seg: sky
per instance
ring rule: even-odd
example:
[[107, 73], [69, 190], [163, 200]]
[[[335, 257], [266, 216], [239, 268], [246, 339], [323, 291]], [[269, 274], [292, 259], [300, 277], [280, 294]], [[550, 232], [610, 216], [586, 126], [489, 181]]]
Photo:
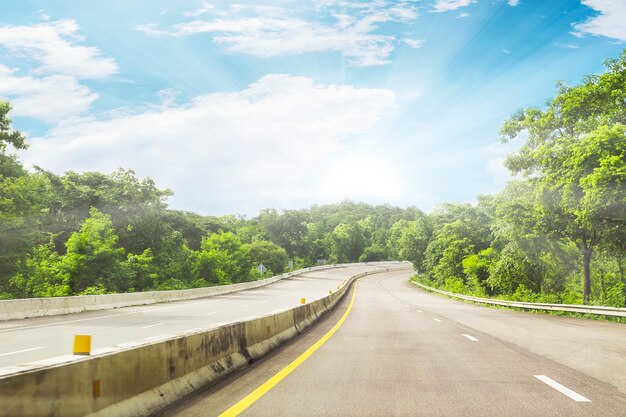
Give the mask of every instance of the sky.
[[173, 190], [170, 207], [209, 215], [238, 214], [253, 216], [262, 208], [294, 209], [346, 200], [417, 207], [427, 211], [444, 202], [474, 202], [478, 195], [498, 192], [510, 177], [502, 164], [505, 155], [518, 149], [520, 142], [500, 143], [498, 131], [504, 120], [521, 108], [544, 105], [555, 93], [556, 80], [576, 85], [585, 74], [602, 73], [604, 59], [618, 57], [626, 45], [626, 0], [447, 0], [393, 1], [321, 0], [233, 1], [93, 0], [85, 3], [68, 0], [0, 0], [0, 100], [10, 100], [14, 126], [26, 134], [29, 149], [18, 154], [27, 167], [35, 165], [56, 173], [94, 171], [110, 173], [119, 167], [134, 170], [139, 177], [153, 177], [158, 187]]

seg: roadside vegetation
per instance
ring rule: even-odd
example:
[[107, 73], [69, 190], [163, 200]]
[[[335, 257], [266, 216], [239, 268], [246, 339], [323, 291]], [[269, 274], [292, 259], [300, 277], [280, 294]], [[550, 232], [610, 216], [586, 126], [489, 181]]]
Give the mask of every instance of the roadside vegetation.
[[285, 272], [290, 259], [296, 268], [323, 263], [392, 260], [412, 261], [422, 283], [453, 292], [521, 301], [626, 306], [626, 51], [619, 59], [607, 61], [605, 74], [587, 77], [577, 86], [558, 85], [557, 94], [544, 108], [524, 108], [502, 124], [502, 141], [520, 141], [519, 151], [509, 156], [505, 164], [514, 177], [499, 194], [478, 197], [476, 204], [444, 204], [427, 214], [416, 208], [402, 208], [350, 202], [280, 212], [268, 208], [252, 219], [239, 216], [208, 216], [169, 209], [166, 202], [172, 191], [159, 189], [150, 178], [138, 179], [133, 171], [121, 169], [109, 175], [95, 172], [55, 174], [38, 167], [27, 171], [12, 151], [26, 148], [25, 138], [11, 126], [9, 103], [0, 103], [0, 298], [37, 297], [200, 287], [261, 279], [257, 266], [262, 262], [268, 269], [264, 276]]

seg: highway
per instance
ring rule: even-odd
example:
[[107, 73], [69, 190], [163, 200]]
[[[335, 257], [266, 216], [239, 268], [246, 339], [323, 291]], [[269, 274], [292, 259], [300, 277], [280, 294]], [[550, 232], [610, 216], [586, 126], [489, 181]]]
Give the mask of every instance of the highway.
[[218, 325], [260, 316], [299, 305], [302, 297], [309, 301], [323, 297], [348, 278], [361, 272], [381, 270], [381, 266], [370, 265], [366, 266], [354, 266], [306, 272], [297, 276], [293, 276], [259, 288], [193, 300], [87, 312], [58, 316], [44, 317], [0, 322], [0, 375], [7, 374], [32, 367], [34, 362], [71, 354], [74, 335], [81, 334], [91, 335], [93, 354], [138, 341], [186, 331], [191, 329], [213, 327]]
[[217, 385], [183, 400], [161, 413], [159, 417], [186, 416], [211, 416], [224, 415], [267, 416], [522, 416], [626, 416], [626, 326], [622, 324], [528, 313], [470, 305], [429, 293], [409, 283], [410, 271], [369, 275], [359, 280], [354, 293], [350, 293], [335, 310], [307, 332], [269, 356]]

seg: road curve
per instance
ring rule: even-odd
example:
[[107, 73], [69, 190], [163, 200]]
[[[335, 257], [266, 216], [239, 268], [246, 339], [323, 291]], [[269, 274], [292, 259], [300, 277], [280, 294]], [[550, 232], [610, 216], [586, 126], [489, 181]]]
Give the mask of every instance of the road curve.
[[[30, 363], [64, 355], [71, 354], [74, 334], [91, 334], [94, 353], [118, 345], [148, 338], [183, 332], [190, 329], [210, 327], [254, 317], [297, 306], [303, 297], [308, 301], [323, 297], [348, 278], [361, 272], [382, 270], [384, 266], [378, 265], [351, 266], [307, 272], [286, 278], [271, 284], [253, 289], [193, 300], [87, 312], [58, 316], [33, 318], [0, 322], [0, 375], [31, 367]], [[398, 268], [399, 264], [391, 264], [387, 266]]]
[[[241, 416], [525, 416], [626, 416], [626, 326], [620, 324], [533, 314], [470, 305], [425, 292], [408, 283], [409, 271], [371, 275], [359, 280], [353, 305], [345, 321], [329, 339], [289, 374], [242, 412]], [[324, 336], [346, 312], [351, 298], [347, 296], [334, 312], [309, 331], [274, 354], [206, 391], [184, 400], [158, 416], [219, 416], [286, 367]]]

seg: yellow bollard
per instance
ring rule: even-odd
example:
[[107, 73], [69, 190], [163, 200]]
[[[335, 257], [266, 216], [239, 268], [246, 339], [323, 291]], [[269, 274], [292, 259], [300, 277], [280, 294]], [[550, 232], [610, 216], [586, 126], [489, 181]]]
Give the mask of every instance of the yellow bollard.
[[301, 304], [305, 304], [306, 303], [306, 299], [305, 298], [301, 298]]
[[74, 335], [74, 342], [73, 353], [77, 355], [90, 355], [91, 347], [91, 335]]
[[329, 290], [329, 295], [332, 295], [332, 290]]

